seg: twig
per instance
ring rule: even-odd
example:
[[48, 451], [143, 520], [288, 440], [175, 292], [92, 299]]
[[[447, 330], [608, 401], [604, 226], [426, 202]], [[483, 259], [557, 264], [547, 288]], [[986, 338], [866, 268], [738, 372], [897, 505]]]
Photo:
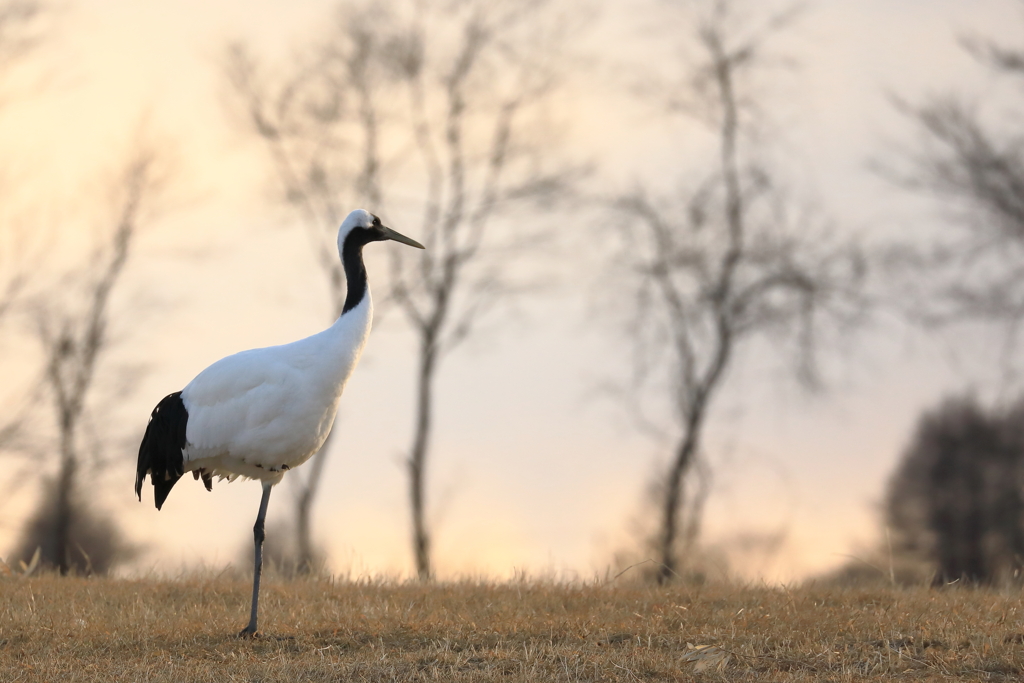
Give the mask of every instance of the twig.
[[613, 667], [614, 666], [625, 671], [634, 679], [641, 682], [641, 679], [627, 667], [623, 666], [613, 663]]
[[660, 562], [652, 558], [648, 558], [640, 562], [635, 563], [627, 567], [603, 584], [608, 585], [612, 583], [624, 574], [633, 568], [646, 564], [651, 563], [658, 565], [678, 578], [682, 579], [682, 576], [663, 563]]

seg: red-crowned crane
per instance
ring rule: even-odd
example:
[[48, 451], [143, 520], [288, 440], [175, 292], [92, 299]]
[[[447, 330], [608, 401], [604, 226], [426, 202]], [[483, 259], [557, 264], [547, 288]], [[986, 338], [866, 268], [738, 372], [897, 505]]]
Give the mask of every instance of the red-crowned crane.
[[254, 530], [254, 574], [250, 621], [239, 635], [248, 638], [256, 634], [265, 519], [271, 488], [281, 481], [286, 471], [302, 464], [321, 448], [334, 422], [341, 395], [364, 347], [371, 327], [372, 303], [361, 249], [369, 242], [391, 240], [422, 249], [423, 245], [383, 225], [378, 217], [364, 210], [355, 210], [346, 217], [338, 232], [338, 247], [346, 278], [347, 294], [340, 318], [326, 330], [301, 340], [283, 345], [244, 351], [218, 360], [197, 375], [184, 389], [166, 396], [153, 410], [139, 452], [135, 490], [140, 499], [145, 476], [151, 476], [156, 508], [160, 509], [173, 486], [186, 471], [212, 491], [212, 478], [233, 480], [239, 476], [262, 481], [263, 491]]

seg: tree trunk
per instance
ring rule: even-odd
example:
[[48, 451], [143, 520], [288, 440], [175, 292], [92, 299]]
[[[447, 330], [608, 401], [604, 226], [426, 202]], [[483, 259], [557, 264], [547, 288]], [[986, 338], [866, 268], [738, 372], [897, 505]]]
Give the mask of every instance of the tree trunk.
[[300, 574], [311, 574], [317, 565], [318, 560], [314, 547], [311, 530], [312, 525], [311, 516], [312, 506], [320, 481], [327, 454], [333, 440], [334, 426], [318, 452], [314, 455], [296, 503], [296, 571]]
[[[315, 561], [311, 537], [311, 517], [310, 512], [313, 499], [313, 494], [310, 488], [310, 482], [306, 482], [298, 498], [296, 509], [296, 565], [295, 569], [298, 574], [311, 574]], [[320, 451], [313, 457], [316, 459], [323, 459]]]
[[683, 501], [685, 476], [691, 466], [699, 440], [703, 408], [689, 415], [686, 429], [676, 449], [676, 454], [667, 477], [661, 517], [661, 531], [659, 535], [657, 551], [660, 557], [660, 565], [657, 576], [658, 584], [665, 584], [678, 574], [678, 560], [676, 552], [676, 544], [678, 536], [679, 516]]
[[71, 505], [77, 465], [74, 449], [73, 436], [73, 424], [68, 416], [64, 416], [61, 423], [61, 465], [56, 484], [56, 509], [54, 521], [54, 554], [53, 559], [61, 575], [67, 575], [71, 567], [70, 555], [72, 510]]
[[733, 339], [728, 319], [720, 309], [717, 313], [718, 321], [718, 333], [716, 353], [707, 372], [690, 396], [685, 412], [685, 425], [681, 440], [676, 450], [676, 455], [666, 479], [666, 488], [662, 512], [662, 526], [658, 547], [661, 562], [657, 578], [659, 584], [664, 584], [679, 574], [675, 547], [679, 535], [678, 524], [685, 478], [700, 445], [703, 425], [709, 403], [723, 376], [724, 371], [731, 355]]
[[434, 334], [426, 332], [421, 339], [420, 362], [417, 391], [416, 423], [412, 446], [408, 462], [410, 481], [410, 499], [412, 511], [414, 555], [417, 575], [421, 581], [428, 581], [432, 578], [430, 547], [430, 540], [425, 520], [425, 506], [424, 477], [432, 418], [432, 388], [437, 356], [437, 348]]
[[965, 550], [965, 561], [962, 570], [962, 578], [971, 584], [990, 583], [993, 577], [987, 565], [983, 544], [987, 525], [984, 520], [984, 509], [986, 504], [981, 479], [981, 473], [975, 468], [971, 468], [967, 476], [969, 491], [966, 502], [968, 509], [961, 532]]

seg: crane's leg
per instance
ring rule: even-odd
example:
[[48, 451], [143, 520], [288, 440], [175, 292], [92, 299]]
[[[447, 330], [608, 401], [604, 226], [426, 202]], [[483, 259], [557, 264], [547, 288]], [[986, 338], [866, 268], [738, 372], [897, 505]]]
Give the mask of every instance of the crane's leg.
[[263, 492], [258, 515], [254, 527], [254, 577], [250, 620], [247, 626], [239, 633], [239, 637], [247, 638], [256, 636], [257, 631], [257, 622], [259, 593], [262, 565], [262, 548], [265, 535], [264, 528], [265, 518], [272, 485], [266, 481], [263, 485]]

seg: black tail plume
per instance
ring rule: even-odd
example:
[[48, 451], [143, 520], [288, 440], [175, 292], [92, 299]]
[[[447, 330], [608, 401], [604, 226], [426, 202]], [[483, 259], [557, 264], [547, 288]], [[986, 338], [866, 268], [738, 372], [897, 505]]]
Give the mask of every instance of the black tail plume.
[[181, 399], [180, 392], [175, 392], [162, 399], [153, 411], [140, 447], [138, 461], [135, 491], [140, 501], [143, 482], [146, 475], [150, 475], [154, 488], [155, 506], [159, 510], [176, 482], [184, 474], [182, 450], [186, 442], [186, 429], [188, 418], [188, 413]]

